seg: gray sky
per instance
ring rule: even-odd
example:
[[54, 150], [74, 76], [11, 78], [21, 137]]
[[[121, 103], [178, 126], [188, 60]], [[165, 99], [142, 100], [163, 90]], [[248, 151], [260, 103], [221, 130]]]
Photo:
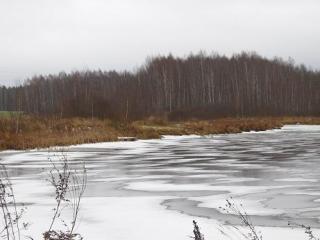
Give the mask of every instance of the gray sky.
[[183, 56], [200, 50], [213, 51], [227, 55], [244, 50], [256, 51], [264, 56], [271, 57], [276, 55], [284, 58], [293, 57], [297, 63], [302, 63], [320, 70], [320, 0], [314, 0], [0, 0], [0, 84], [12, 85], [21, 82], [28, 77], [37, 74], [57, 73], [63, 71], [93, 69], [112, 70], [135, 69], [143, 63], [147, 56], [172, 53], [178, 56]]

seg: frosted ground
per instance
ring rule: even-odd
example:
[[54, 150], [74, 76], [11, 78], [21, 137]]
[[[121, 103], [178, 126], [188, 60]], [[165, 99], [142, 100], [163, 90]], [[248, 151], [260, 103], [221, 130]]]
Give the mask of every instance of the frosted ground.
[[[236, 203], [242, 204], [266, 239], [278, 240], [289, 239], [308, 239], [302, 229], [293, 229], [287, 226], [289, 221], [311, 225], [320, 236], [320, 221], [320, 126], [297, 126], [286, 126], [282, 129], [263, 132], [208, 136], [204, 137], [196, 136], [165, 136], [160, 140], [149, 140], [133, 142], [122, 142], [89, 144], [74, 146], [64, 149], [69, 159], [77, 166], [83, 159], [88, 170], [88, 185], [82, 204], [79, 220], [76, 231], [82, 234], [85, 239], [138, 240], [187, 240], [192, 234], [192, 219], [197, 220], [207, 239], [229, 239], [219, 229], [229, 233], [233, 239], [241, 239], [229, 224], [238, 225], [240, 221], [235, 217], [222, 211], [218, 208], [224, 205], [227, 198], [233, 197]], [[38, 238], [49, 226], [54, 205], [53, 190], [46, 180], [49, 167], [48, 157], [60, 153], [46, 150], [16, 152], [8, 151], [0, 153], [1, 163], [6, 164], [14, 185], [17, 201], [26, 204], [27, 210], [23, 220], [31, 224], [23, 234]]]

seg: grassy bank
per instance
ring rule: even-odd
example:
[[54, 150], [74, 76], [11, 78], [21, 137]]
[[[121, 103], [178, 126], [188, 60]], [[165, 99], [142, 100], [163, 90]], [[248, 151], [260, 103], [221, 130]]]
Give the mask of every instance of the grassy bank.
[[146, 120], [128, 123], [124, 123], [108, 120], [80, 118], [56, 119], [58, 118], [41, 118], [24, 115], [12, 116], [0, 117], [0, 150], [13, 149], [23, 149], [40, 148], [54, 146], [62, 146], [75, 144], [101, 142], [106, 141], [116, 141], [119, 136], [133, 136], [142, 139], [146, 139], [159, 138], [163, 135], [173, 135], [196, 134], [203, 135], [208, 134], [237, 133], [245, 131], [260, 131], [270, 129], [279, 128], [286, 124], [320, 124], [320, 117], [293, 117], [271, 118], [230, 118], [201, 121], [196, 120], [179, 122], [169, 122], [165, 120], [156, 118], [150, 118]]

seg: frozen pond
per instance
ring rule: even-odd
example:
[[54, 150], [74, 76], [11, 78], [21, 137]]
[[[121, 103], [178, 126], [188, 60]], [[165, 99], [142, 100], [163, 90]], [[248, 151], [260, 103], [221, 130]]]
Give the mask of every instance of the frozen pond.
[[[235, 217], [220, 211], [219, 207], [224, 206], [226, 198], [233, 197], [236, 203], [241, 203], [255, 224], [264, 235], [264, 239], [308, 239], [301, 229], [288, 228], [288, 221], [292, 221], [313, 227], [318, 234], [320, 226], [320, 126], [301, 126], [286, 126], [282, 129], [263, 132], [207, 136], [182, 136], [176, 137], [166, 136], [161, 140], [147, 140], [143, 141], [90, 144], [68, 147], [67, 152], [68, 158], [76, 163], [85, 160], [88, 171], [88, 184], [80, 214], [80, 219], [76, 230], [82, 234], [85, 239], [138, 240], [187, 240], [192, 233], [192, 219], [198, 221], [207, 239], [228, 239], [220, 233], [219, 228], [234, 234], [228, 224], [239, 225], [239, 220]], [[24, 217], [31, 225], [24, 235], [38, 235], [48, 228], [54, 204], [53, 190], [46, 180], [49, 166], [48, 158], [55, 152], [41, 151], [13, 152], [0, 153], [1, 163], [6, 164], [15, 188], [17, 201], [26, 203], [28, 208]]]

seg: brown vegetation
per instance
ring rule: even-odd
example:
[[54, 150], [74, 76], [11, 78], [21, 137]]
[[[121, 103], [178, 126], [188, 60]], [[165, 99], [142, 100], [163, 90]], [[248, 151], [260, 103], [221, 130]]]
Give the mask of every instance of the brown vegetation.
[[130, 122], [123, 122], [105, 119], [71, 118], [64, 119], [54, 118], [43, 118], [25, 115], [20, 115], [17, 117], [0, 117], [0, 150], [11, 149], [22, 149], [41, 148], [53, 146], [58, 146], [109, 141], [117, 141], [117, 138], [123, 136], [130, 136], [142, 139], [160, 138], [163, 135], [174, 135], [195, 134], [204, 135], [208, 134], [237, 133], [245, 131], [259, 131], [276, 128], [279, 128], [285, 124], [295, 124], [299, 123], [308, 124], [320, 124], [320, 117], [293, 117], [271, 118], [227, 118], [211, 120], [190, 120], [182, 122], [172, 122], [165, 119], [153, 117], [145, 120]]

